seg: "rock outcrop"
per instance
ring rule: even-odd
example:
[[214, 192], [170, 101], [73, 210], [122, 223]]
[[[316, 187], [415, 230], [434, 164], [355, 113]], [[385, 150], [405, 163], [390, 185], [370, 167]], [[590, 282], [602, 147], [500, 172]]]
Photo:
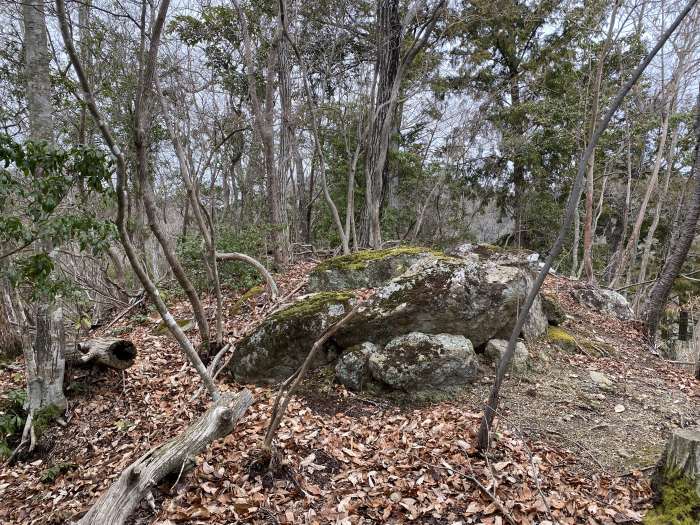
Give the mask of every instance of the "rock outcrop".
[[[515, 252], [501, 253], [493, 247], [483, 250], [475, 249], [458, 258], [417, 248], [401, 248], [337, 258], [322, 264], [311, 276], [313, 288], [377, 287], [375, 293], [348, 323], [339, 329], [326, 352], [317, 359], [315, 366], [334, 363], [340, 351], [343, 355], [336, 371], [340, 380], [351, 388], [360, 389], [368, 372], [375, 381], [391, 388], [406, 389], [413, 382], [421, 388], [433, 388], [439, 383], [447, 385], [466, 381], [476, 371], [467, 355], [490, 340], [509, 337], [521, 306], [534, 280], [534, 273], [526, 261]], [[307, 296], [265, 320], [257, 330], [238, 344], [229, 366], [233, 379], [246, 382], [273, 382], [284, 380], [301, 364], [315, 340], [330, 326], [344, 315], [354, 303], [354, 294], [349, 291], [324, 291]], [[548, 323], [538, 297], [521, 335], [528, 341], [546, 333]], [[454, 345], [463, 347], [459, 354]], [[432, 369], [437, 375], [428, 377]]]
[[[340, 330], [336, 338], [341, 347], [348, 347], [369, 340], [377, 344], [384, 344], [393, 338], [414, 331], [430, 334], [449, 333], [466, 337], [477, 347], [486, 343], [489, 339], [509, 337], [516, 320], [519, 306], [523, 303], [534, 278], [532, 272], [526, 267], [500, 264], [492, 261], [467, 260], [442, 256], [425, 258], [415, 264], [406, 272], [380, 288], [350, 323]], [[538, 297], [532, 308], [528, 322], [523, 329], [523, 335], [527, 341], [536, 338], [546, 332], [548, 324]]]

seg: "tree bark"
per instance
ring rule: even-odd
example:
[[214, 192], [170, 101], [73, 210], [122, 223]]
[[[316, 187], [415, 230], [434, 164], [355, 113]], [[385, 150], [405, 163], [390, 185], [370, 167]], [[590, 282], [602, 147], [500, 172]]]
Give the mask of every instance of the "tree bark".
[[683, 224], [680, 230], [680, 234], [672, 246], [671, 252], [665, 262], [657, 280], [651, 291], [643, 314], [649, 339], [654, 342], [659, 322], [674, 281], [678, 276], [689, 251], [696, 234], [698, 219], [700, 215], [700, 90], [696, 104], [695, 130], [696, 140], [691, 178], [694, 184], [694, 189]]
[[178, 475], [186, 469], [188, 465], [192, 466], [192, 459], [212, 442], [231, 433], [235, 425], [253, 401], [251, 393], [246, 389], [235, 395], [225, 394], [209, 408], [206, 412], [179, 435], [163, 444], [150, 450], [124, 470], [114, 483], [98, 499], [80, 520], [77, 525], [122, 525], [151, 490], [169, 475]]

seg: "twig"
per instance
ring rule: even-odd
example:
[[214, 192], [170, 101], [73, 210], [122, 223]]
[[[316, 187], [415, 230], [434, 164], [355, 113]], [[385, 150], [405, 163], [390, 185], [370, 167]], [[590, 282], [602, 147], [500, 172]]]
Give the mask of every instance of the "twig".
[[137, 306], [142, 303], [145, 299], [145, 294], [143, 294], [142, 297], [124, 310], [108, 324], [105, 328], [106, 330], [112, 327], [115, 323], [121, 319]]
[[515, 519], [503, 505], [495, 494], [493, 493], [487, 488], [475, 477], [459, 468], [451, 467], [420, 461], [422, 463], [429, 466], [459, 473], [466, 479], [471, 482], [486, 496], [493, 502], [506, 521], [511, 525], [518, 525]]

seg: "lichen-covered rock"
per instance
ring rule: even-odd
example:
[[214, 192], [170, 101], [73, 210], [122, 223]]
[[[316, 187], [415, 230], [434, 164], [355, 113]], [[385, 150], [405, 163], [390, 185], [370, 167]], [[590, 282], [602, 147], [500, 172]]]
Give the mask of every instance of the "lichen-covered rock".
[[564, 322], [567, 318], [566, 313], [558, 302], [552, 297], [542, 295], [541, 298], [543, 311], [549, 324], [554, 326], [558, 326]]
[[622, 295], [614, 290], [600, 288], [586, 287], [576, 289], [571, 292], [574, 297], [579, 303], [600, 313], [613, 315], [621, 320], [630, 320], [634, 318], [633, 312], [626, 298]]
[[[267, 383], [283, 380], [290, 376], [306, 358], [313, 344], [324, 331], [344, 316], [355, 302], [354, 295], [346, 292], [322, 292], [301, 297], [293, 304], [267, 318], [257, 329], [238, 344], [229, 365], [229, 373], [235, 380], [245, 382]], [[334, 361], [336, 357], [332, 351], [324, 351], [319, 354], [312, 366], [320, 366]]]
[[472, 381], [477, 373], [477, 361], [471, 342], [463, 336], [448, 334], [429, 335], [417, 332], [412, 332], [391, 340], [382, 350], [369, 354], [369, 370], [373, 380], [392, 389], [412, 392], [430, 389], [440, 389], [463, 385]]
[[368, 362], [371, 355], [379, 351], [379, 347], [370, 342], [366, 342], [344, 350], [335, 367], [336, 381], [352, 390], [361, 390], [367, 379], [369, 374], [369, 369]]
[[429, 255], [438, 253], [426, 248], [414, 247], [399, 247], [385, 250], [370, 250], [362, 251], [349, 255], [332, 258], [320, 264], [309, 274], [309, 291], [350, 290], [364, 288], [373, 288], [382, 285], [406, 271], [412, 264]]
[[[508, 343], [505, 339], [493, 339], [488, 341], [484, 353], [486, 357], [493, 365], [497, 367], [506, 351]], [[527, 348], [523, 342], [519, 341], [516, 345], [514, 354], [509, 367], [514, 371], [518, 372], [526, 370], [529, 356]]]
[[[368, 340], [378, 344], [384, 344], [395, 337], [414, 331], [431, 334], [450, 333], [466, 336], [476, 347], [485, 343], [490, 339], [509, 337], [521, 306], [534, 279], [533, 273], [529, 268], [517, 265], [504, 265], [497, 262], [443, 257], [426, 257], [415, 264], [406, 272], [377, 290], [366, 306], [362, 307], [354, 319], [338, 332], [336, 338], [341, 346], [346, 347]], [[531, 340], [546, 332], [547, 324], [539, 298], [535, 302], [523, 331], [526, 340]]]

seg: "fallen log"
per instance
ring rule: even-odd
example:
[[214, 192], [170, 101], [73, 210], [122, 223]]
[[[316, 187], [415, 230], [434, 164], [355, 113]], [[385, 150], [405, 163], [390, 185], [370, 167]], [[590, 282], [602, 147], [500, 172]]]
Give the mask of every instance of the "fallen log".
[[179, 435], [163, 444], [150, 450], [125, 469], [114, 483], [97, 500], [84, 516], [78, 521], [76, 525], [121, 525], [126, 521], [143, 499], [152, 497], [151, 489], [169, 475], [180, 476], [187, 464], [212, 441], [228, 435], [253, 401], [251, 393], [246, 389], [236, 395], [225, 393], [198, 419]]
[[123, 339], [106, 337], [104, 338], [98, 338], [78, 343], [74, 348], [66, 351], [65, 359], [67, 363], [74, 365], [82, 366], [96, 364], [100, 364], [114, 369], [123, 370], [132, 366], [137, 355], [137, 350], [134, 344], [130, 341]]

